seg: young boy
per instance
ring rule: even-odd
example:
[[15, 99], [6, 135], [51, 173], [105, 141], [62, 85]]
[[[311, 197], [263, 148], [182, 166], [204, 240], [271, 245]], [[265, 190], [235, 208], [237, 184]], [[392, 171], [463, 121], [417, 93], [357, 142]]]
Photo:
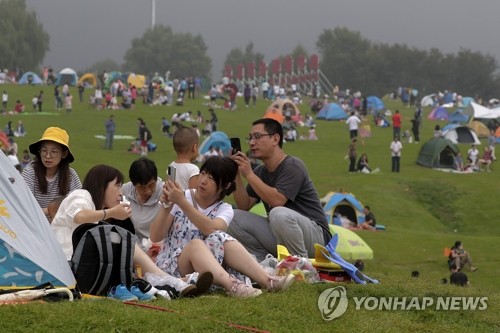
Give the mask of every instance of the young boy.
[[198, 152], [199, 136], [193, 128], [185, 127], [181, 127], [173, 133], [173, 146], [177, 156], [175, 160], [169, 165], [176, 169], [175, 181], [185, 189], [195, 188], [197, 185], [199, 172], [199, 167], [191, 162], [198, 158], [199, 150]]

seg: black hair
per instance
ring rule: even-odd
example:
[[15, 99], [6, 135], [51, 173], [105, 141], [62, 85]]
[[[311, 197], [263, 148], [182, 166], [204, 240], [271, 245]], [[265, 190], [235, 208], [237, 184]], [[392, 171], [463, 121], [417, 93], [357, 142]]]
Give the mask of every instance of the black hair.
[[205, 172], [211, 175], [217, 185], [217, 189], [220, 193], [218, 199], [218, 200], [222, 200], [226, 196], [231, 194], [236, 189], [236, 185], [235, 180], [238, 170], [238, 166], [235, 161], [228, 157], [212, 156], [204, 162], [200, 169], [200, 173]]
[[252, 125], [253, 126], [260, 124], [264, 124], [264, 130], [269, 134], [278, 134], [280, 138], [279, 141], [279, 147], [281, 148], [283, 144], [283, 129], [281, 125], [278, 121], [275, 120], [270, 118], [262, 118], [253, 122]]
[[154, 162], [146, 157], [142, 157], [134, 161], [131, 165], [129, 169], [129, 178], [133, 185], [145, 185], [152, 180], [156, 181], [158, 177], [158, 173], [157, 168]]
[[122, 173], [117, 169], [113, 167], [106, 165], [101, 164], [93, 167], [89, 170], [82, 184], [82, 189], [87, 190], [90, 194], [92, 198], [94, 204], [97, 210], [103, 209], [104, 199], [105, 195], [105, 191], [109, 183], [115, 180], [120, 184], [123, 184], [124, 177]]

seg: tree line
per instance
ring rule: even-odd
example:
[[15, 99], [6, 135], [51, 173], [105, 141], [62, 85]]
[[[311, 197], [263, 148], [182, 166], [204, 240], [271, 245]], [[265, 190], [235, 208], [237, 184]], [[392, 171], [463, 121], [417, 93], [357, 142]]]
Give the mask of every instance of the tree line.
[[[497, 61], [494, 57], [466, 49], [462, 49], [455, 54], [443, 54], [439, 49], [422, 50], [402, 44], [373, 43], [365, 38], [358, 32], [352, 31], [344, 27], [339, 27], [332, 29], [325, 29], [318, 38], [316, 45], [320, 58], [320, 69], [333, 84], [354, 91], [360, 91], [364, 94], [381, 96], [399, 87], [416, 88], [421, 94], [447, 90], [455, 91], [465, 96], [480, 97], [487, 99], [498, 96], [500, 89], [500, 80]], [[212, 61], [207, 54], [207, 47], [202, 36], [189, 33], [176, 33], [169, 26], [158, 25], [145, 31], [142, 37], [132, 39], [130, 48], [125, 52], [123, 65], [111, 59], [105, 59], [84, 70], [86, 71], [121, 70], [151, 75], [156, 72], [171, 71], [176, 77], [197, 76], [212, 79]], [[28, 11], [24, 0], [0, 0], [0, 68], [35, 70], [41, 65], [46, 53], [49, 49], [50, 37], [37, 20], [36, 13]], [[265, 58], [262, 53], [254, 51], [254, 45], [251, 41], [243, 49], [233, 48], [226, 57], [224, 65], [233, 65], [254, 61], [258, 63]], [[295, 59], [298, 54], [308, 56], [307, 51], [302, 45], [297, 45], [289, 54]], [[221, 74], [215, 73], [216, 79]]]

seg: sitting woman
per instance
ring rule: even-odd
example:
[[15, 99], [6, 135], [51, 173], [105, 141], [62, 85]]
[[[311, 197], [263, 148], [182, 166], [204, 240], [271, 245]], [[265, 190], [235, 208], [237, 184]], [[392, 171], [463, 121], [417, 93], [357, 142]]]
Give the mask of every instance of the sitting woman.
[[293, 275], [270, 277], [264, 269], [239, 242], [225, 232], [234, 214], [231, 205], [222, 201], [225, 196], [231, 194], [235, 189], [235, 180], [238, 168], [237, 164], [228, 157], [213, 156], [205, 161], [201, 167], [196, 190], [184, 190], [177, 184], [170, 180], [166, 181], [161, 201], [166, 209], [161, 209], [151, 226], [150, 235], [152, 242], [158, 242], [164, 240], [164, 247], [158, 255], [156, 263], [162, 269], [172, 275], [180, 277], [195, 271], [207, 271], [213, 274], [215, 284], [224, 288], [229, 296], [238, 297], [254, 297], [261, 294], [261, 290], [253, 288], [248, 278], [252, 279], [271, 292], [287, 288], [295, 280]]
[[472, 260], [468, 252], [464, 250], [463, 245], [461, 241], [456, 241], [454, 245], [451, 249], [451, 252], [449, 256], [449, 261], [450, 267], [453, 263], [455, 265], [457, 270], [459, 270], [466, 265], [468, 265], [472, 273], [473, 272], [474, 272], [478, 269], [472, 264]]
[[485, 171], [489, 172], [491, 171], [492, 157], [492, 151], [489, 146], [485, 146], [482, 158], [478, 160], [478, 164], [480, 168], [481, 171]]
[[366, 153], [363, 153], [359, 159], [357, 163], [357, 170], [358, 172], [369, 173], [371, 172], [371, 170], [368, 164], [368, 160], [367, 155]]
[[[73, 251], [72, 236], [75, 229], [83, 223], [96, 223], [108, 219], [113, 219], [121, 221], [131, 217], [132, 213], [130, 204], [122, 202], [122, 192], [121, 187], [124, 177], [118, 169], [105, 165], [97, 165], [90, 169], [85, 178], [81, 189], [74, 190], [60, 203], [51, 225], [68, 261], [72, 259]], [[139, 265], [143, 273], [151, 273], [160, 278], [163, 285], [169, 285], [179, 294], [183, 296], [195, 296], [201, 294], [211, 286], [213, 278], [211, 273], [205, 273], [200, 275], [195, 285], [190, 284], [169, 275], [156, 266], [146, 253], [136, 244], [133, 259], [135, 265]], [[152, 285], [158, 285], [151, 281]]]

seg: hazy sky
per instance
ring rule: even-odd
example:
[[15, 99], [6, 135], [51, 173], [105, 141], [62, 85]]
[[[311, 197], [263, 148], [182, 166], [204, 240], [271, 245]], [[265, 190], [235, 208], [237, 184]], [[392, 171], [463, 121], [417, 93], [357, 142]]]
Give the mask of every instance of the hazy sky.
[[[156, 23], [170, 26], [175, 33], [186, 32], [201, 34], [208, 48], [208, 54], [212, 59], [212, 75], [218, 80], [226, 56], [233, 47], [244, 48], [251, 40], [254, 44], [254, 51], [263, 53], [267, 62], [278, 56], [288, 54], [300, 43], [311, 53], [317, 52], [315, 45], [319, 35], [325, 30], [341, 26], [353, 31], [359, 31], [364, 38], [376, 43], [402, 43], [421, 49], [439, 48], [443, 53], [454, 53], [463, 48], [491, 55], [500, 61], [500, 44], [498, 37], [500, 30], [500, 1], [491, 0], [302, 0], [156, 0]], [[44, 63], [58, 70], [68, 66], [78, 70], [86, 68], [99, 61], [110, 57], [121, 65], [125, 52], [130, 48], [132, 38], [140, 37], [151, 25], [151, 0], [26, 0], [28, 9], [36, 11], [38, 19], [50, 36], [50, 50], [46, 55]], [[160, 73], [167, 68], [158, 68]]]

